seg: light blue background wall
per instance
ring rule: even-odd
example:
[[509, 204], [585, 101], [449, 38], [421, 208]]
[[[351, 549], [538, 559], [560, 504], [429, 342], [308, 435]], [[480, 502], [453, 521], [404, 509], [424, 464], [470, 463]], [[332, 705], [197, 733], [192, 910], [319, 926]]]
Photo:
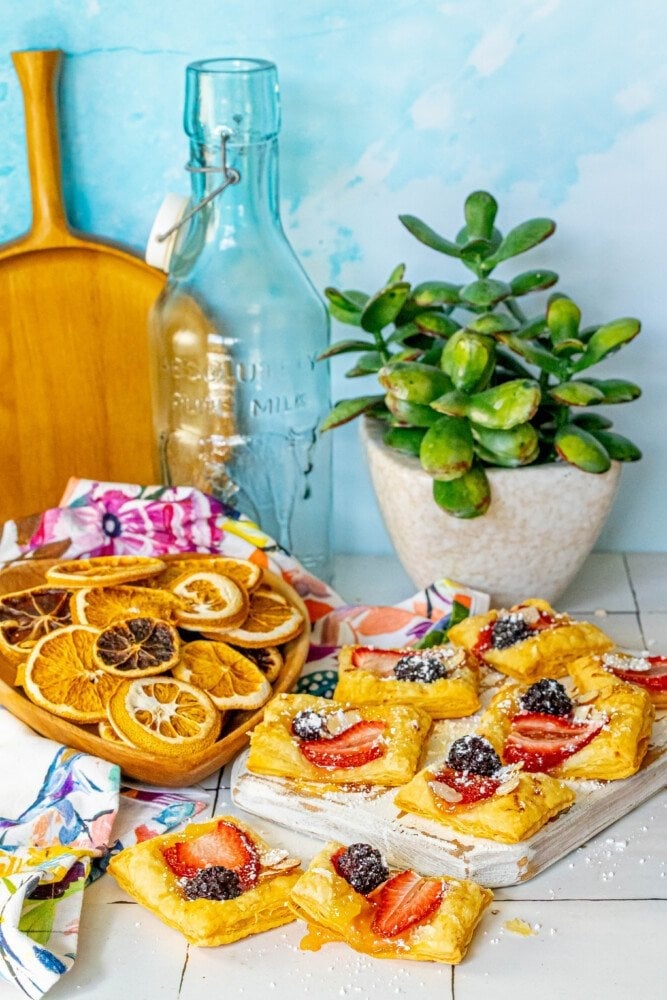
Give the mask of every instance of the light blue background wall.
[[[9, 58], [11, 49], [60, 47], [67, 53], [61, 87], [66, 198], [73, 225], [142, 249], [154, 215], [166, 190], [188, 191], [183, 165], [188, 151], [181, 127], [184, 69], [190, 60], [218, 56], [259, 56], [277, 62], [282, 86], [281, 190], [284, 226], [314, 283], [375, 290], [399, 260], [408, 262], [408, 279], [463, 278], [457, 264], [421, 247], [400, 227], [398, 213], [418, 214], [448, 236], [460, 225], [462, 200], [471, 189], [485, 186], [501, 202], [500, 226], [505, 229], [531, 215], [550, 215], [558, 221], [558, 234], [531, 257], [529, 266], [547, 266], [561, 272], [561, 288], [581, 303], [586, 324], [632, 314], [643, 319], [642, 336], [607, 364], [602, 376], [624, 375], [643, 385], [643, 399], [614, 411], [615, 425], [643, 447], [645, 460], [624, 470], [621, 491], [599, 548], [667, 549], [667, 437], [665, 423], [667, 332], [665, 320], [667, 108], [667, 6], [663, 0], [309, 0], [161, 0], [0, 0], [0, 241], [26, 230], [30, 217], [20, 93]], [[351, 426], [336, 433], [336, 547], [345, 551], [390, 551]], [[375, 390], [343, 379], [344, 362], [333, 365], [333, 397]]]

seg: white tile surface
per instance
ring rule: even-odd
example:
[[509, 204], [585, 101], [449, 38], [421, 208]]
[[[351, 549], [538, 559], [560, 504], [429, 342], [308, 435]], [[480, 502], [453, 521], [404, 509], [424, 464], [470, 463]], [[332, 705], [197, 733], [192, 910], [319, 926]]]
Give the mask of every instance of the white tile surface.
[[667, 598], [667, 553], [632, 553], [625, 556], [631, 577], [633, 588], [639, 608], [642, 612], [649, 611], [664, 611]]
[[[454, 972], [454, 996], [455, 1000], [600, 1000], [611, 998], [654, 1000], [664, 997], [664, 979], [659, 971], [660, 952], [667, 930], [667, 908], [664, 903], [653, 901], [629, 901], [581, 902], [553, 901], [549, 903], [496, 902], [481, 926], [467, 959]], [[505, 929], [505, 922], [517, 918], [539, 931], [535, 936], [524, 937]]]
[[643, 638], [644, 638], [646, 649], [655, 655], [667, 655], [667, 612], [645, 612], [640, 615], [640, 620]]
[[635, 612], [635, 602], [623, 555], [618, 553], [592, 553], [578, 575], [558, 601], [558, 608], [573, 612], [593, 612], [600, 608], [610, 612]]

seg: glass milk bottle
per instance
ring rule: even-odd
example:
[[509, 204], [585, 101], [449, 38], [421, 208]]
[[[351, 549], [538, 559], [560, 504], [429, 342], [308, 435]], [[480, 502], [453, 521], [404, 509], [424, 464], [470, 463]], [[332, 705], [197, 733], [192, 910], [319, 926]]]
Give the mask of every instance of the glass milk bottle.
[[244, 512], [317, 575], [328, 576], [330, 547], [331, 466], [329, 440], [316, 432], [329, 407], [328, 365], [315, 359], [328, 343], [328, 317], [325, 307], [301, 267], [282, 229], [278, 201], [278, 132], [281, 119], [276, 65], [260, 59], [213, 59], [190, 64], [186, 72], [185, 130], [190, 140], [191, 202], [179, 228], [166, 286], [151, 315], [152, 385], [156, 439], [163, 482], [173, 485], [192, 484]]

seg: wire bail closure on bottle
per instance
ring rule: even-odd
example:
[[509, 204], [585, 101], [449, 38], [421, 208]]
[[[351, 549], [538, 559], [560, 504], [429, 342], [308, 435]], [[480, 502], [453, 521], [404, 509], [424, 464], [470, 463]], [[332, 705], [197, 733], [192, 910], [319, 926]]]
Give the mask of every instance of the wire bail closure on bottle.
[[190, 220], [203, 208], [211, 202], [229, 186], [237, 184], [241, 178], [239, 171], [227, 165], [227, 143], [231, 135], [230, 131], [226, 130], [221, 132], [221, 161], [220, 166], [194, 166], [188, 163], [185, 168], [188, 172], [205, 174], [214, 173], [222, 173], [224, 179], [222, 183], [202, 199], [190, 210], [182, 216], [168, 229], [155, 237], [158, 242], [163, 242]]

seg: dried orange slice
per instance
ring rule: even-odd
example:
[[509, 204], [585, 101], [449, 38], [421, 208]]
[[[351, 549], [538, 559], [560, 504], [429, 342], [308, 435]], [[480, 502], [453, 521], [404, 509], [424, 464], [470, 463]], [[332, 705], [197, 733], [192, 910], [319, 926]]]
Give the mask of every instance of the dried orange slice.
[[205, 690], [215, 705], [222, 710], [258, 708], [267, 701], [271, 693], [270, 683], [254, 663], [239, 652], [222, 642], [194, 641], [184, 646], [179, 664], [174, 669], [174, 676]]
[[133, 746], [126, 737], [120, 737], [112, 727], [107, 718], [106, 718], [98, 723], [98, 733], [101, 738], [113, 743]]
[[103, 556], [86, 559], [67, 560], [55, 564], [46, 571], [46, 578], [50, 583], [73, 587], [84, 587], [114, 585], [151, 577], [165, 569], [165, 563], [158, 558], [135, 556]]
[[179, 636], [175, 628], [166, 622], [151, 617], [136, 617], [113, 623], [101, 631], [95, 641], [93, 648], [93, 659], [98, 666], [116, 677], [136, 677], [156, 675], [168, 671], [178, 662], [180, 646]]
[[247, 560], [202, 553], [188, 553], [180, 557], [168, 560], [165, 570], [151, 580], [151, 586], [166, 588], [180, 576], [192, 572], [205, 571], [217, 573], [230, 578], [243, 587], [246, 592], [250, 592], [256, 589], [262, 581], [262, 570], [258, 565]]
[[240, 625], [246, 618], [249, 607], [248, 595], [240, 585], [228, 577], [208, 571], [197, 571], [182, 575], [172, 582], [170, 589], [182, 602], [176, 613], [177, 623], [186, 628], [200, 630], [204, 628], [225, 629]]
[[36, 704], [61, 717], [83, 723], [99, 722], [106, 717], [106, 705], [119, 683], [118, 679], [105, 672], [94, 663], [92, 650], [99, 631], [88, 626], [71, 625], [50, 633], [39, 640], [30, 654], [25, 669], [23, 684], [26, 695]]
[[274, 646], [269, 646], [265, 647], [246, 648], [245, 655], [253, 661], [271, 683], [277, 679], [284, 665], [284, 659], [279, 649]]
[[70, 592], [66, 589], [55, 587], [40, 586], [3, 595], [0, 599], [0, 651], [13, 663], [19, 662], [26, 658], [38, 640], [47, 634], [61, 627], [72, 623], [70, 608]]
[[[294, 606], [286, 602], [282, 596], [269, 591], [260, 590], [251, 595], [249, 613], [242, 626], [226, 630], [224, 634], [225, 641], [241, 647], [264, 647], [268, 645], [279, 645], [299, 635], [303, 630], [305, 622], [302, 615]], [[207, 629], [203, 634], [216, 639], [215, 629]]]
[[198, 688], [174, 678], [165, 676], [157, 678], [140, 678], [120, 682], [108, 703], [108, 719], [118, 736], [128, 740], [138, 748], [158, 754], [172, 756], [186, 756], [200, 751], [212, 745], [218, 737], [221, 725], [221, 716], [206, 693]]
[[93, 625], [101, 629], [115, 621], [138, 616], [152, 617], [171, 622], [176, 621], [176, 612], [180, 605], [179, 599], [168, 591], [136, 586], [78, 588], [72, 596], [70, 603], [72, 618], [75, 623]]

